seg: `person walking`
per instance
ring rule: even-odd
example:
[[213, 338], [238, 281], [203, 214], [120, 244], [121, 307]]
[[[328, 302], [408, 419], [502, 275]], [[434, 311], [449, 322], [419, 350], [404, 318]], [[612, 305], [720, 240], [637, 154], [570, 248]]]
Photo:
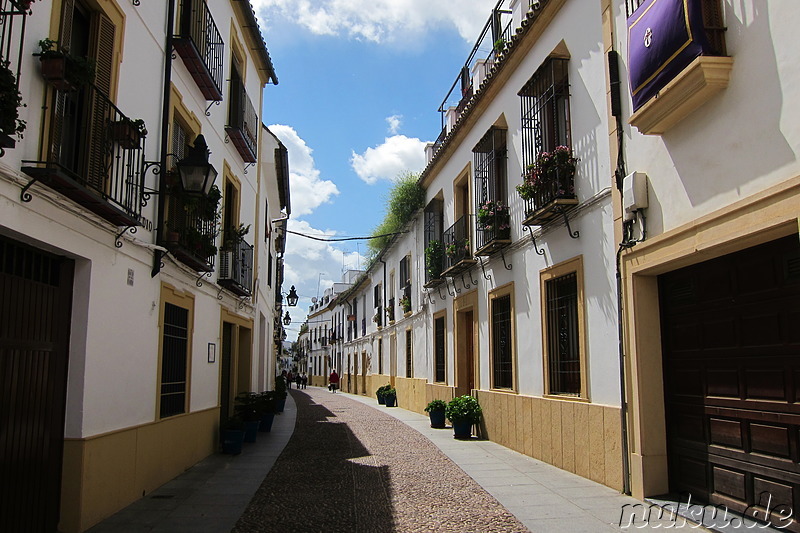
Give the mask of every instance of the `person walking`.
[[287, 389], [291, 389], [291, 385], [293, 381], [293, 375], [291, 370], [289, 370], [287, 374], [286, 379]]
[[339, 385], [339, 376], [334, 368], [331, 373], [329, 377], [329, 381], [330, 387], [333, 393], [335, 393]]
[[305, 389], [307, 388], [308, 378], [307, 374], [304, 372], [302, 373], [301, 382], [302, 388]]

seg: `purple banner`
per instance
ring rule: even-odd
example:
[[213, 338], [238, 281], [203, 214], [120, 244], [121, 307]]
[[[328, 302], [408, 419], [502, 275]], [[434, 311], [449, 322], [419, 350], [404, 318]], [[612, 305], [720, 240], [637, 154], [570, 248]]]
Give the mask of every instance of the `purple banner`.
[[628, 67], [634, 112], [654, 96], [670, 81], [697, 57], [710, 51], [703, 25], [701, 0], [650, 0], [643, 3], [628, 19]]

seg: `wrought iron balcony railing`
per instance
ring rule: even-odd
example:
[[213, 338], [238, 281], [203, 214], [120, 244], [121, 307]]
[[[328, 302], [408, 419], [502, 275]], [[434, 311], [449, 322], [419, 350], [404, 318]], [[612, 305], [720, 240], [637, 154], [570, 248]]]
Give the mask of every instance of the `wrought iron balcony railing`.
[[241, 156], [246, 163], [255, 163], [257, 152], [257, 136], [259, 121], [255, 108], [246, 91], [243, 83], [232, 79], [230, 85], [230, 101], [228, 123], [225, 128], [226, 132]]
[[178, 34], [172, 37], [174, 46], [192, 77], [206, 99], [210, 101], [222, 101], [222, 90], [224, 47], [223, 40], [207, 5], [205, 0], [181, 0], [178, 17]]
[[238, 296], [250, 296], [252, 292], [253, 255], [253, 246], [242, 239], [233, 239], [232, 242], [226, 244], [220, 253], [220, 257], [218, 283]]
[[28, 190], [33, 183], [39, 182], [64, 195], [88, 210], [117, 226], [142, 226], [145, 222], [141, 215], [142, 208], [146, 203], [143, 187], [144, 148], [146, 131], [141, 123], [134, 122], [115, 106], [105, 94], [92, 84], [87, 84], [74, 91], [55, 91], [49, 117], [49, 130], [45, 133], [46, 159], [42, 161], [23, 161], [22, 171], [33, 179], [22, 191], [22, 200], [27, 202], [32, 199]]
[[487, 256], [507, 246], [511, 243], [510, 232], [510, 216], [508, 207], [503, 207], [495, 212], [495, 214], [484, 217], [477, 217], [476, 230], [476, 256]]
[[451, 227], [444, 231], [443, 236], [443, 240], [445, 255], [444, 267], [445, 266], [444, 276], [450, 276], [458, 274], [469, 268], [477, 262], [472, 255], [472, 250], [470, 240], [470, 215], [464, 215], [455, 222]]
[[525, 218], [522, 225], [542, 225], [561, 215], [566, 206], [579, 203], [575, 194], [574, 179], [574, 170], [569, 170], [558, 168], [551, 171], [546, 179], [536, 188], [531, 197], [525, 199]]
[[218, 233], [216, 216], [211, 216], [202, 199], [189, 198], [184, 195], [176, 194], [167, 195], [166, 231], [163, 236], [163, 245], [179, 260], [197, 272], [213, 272], [217, 253], [216, 238]]

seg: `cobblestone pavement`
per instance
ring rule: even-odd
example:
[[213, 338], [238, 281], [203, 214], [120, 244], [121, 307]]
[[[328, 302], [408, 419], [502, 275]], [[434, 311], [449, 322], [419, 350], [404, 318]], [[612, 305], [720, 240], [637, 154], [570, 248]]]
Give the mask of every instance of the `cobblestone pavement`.
[[467, 475], [423, 435], [394, 418], [360, 402], [320, 389], [292, 390], [291, 393], [297, 405], [297, 423], [290, 441], [234, 528], [233, 533], [280, 532], [370, 532], [523, 532], [528, 530], [493, 497]]

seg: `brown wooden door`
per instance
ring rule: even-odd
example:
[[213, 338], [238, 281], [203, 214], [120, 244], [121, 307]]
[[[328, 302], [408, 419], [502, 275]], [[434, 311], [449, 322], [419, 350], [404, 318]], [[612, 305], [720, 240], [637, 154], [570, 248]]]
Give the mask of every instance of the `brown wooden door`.
[[0, 531], [56, 532], [59, 518], [66, 393], [73, 271], [73, 262], [0, 237]]
[[800, 399], [798, 393], [800, 382], [800, 242], [795, 235], [663, 275], [659, 280], [661, 302], [665, 397], [670, 484], [672, 491], [690, 493], [695, 498], [743, 512], [751, 505], [770, 505], [773, 511], [780, 503], [800, 510]]

